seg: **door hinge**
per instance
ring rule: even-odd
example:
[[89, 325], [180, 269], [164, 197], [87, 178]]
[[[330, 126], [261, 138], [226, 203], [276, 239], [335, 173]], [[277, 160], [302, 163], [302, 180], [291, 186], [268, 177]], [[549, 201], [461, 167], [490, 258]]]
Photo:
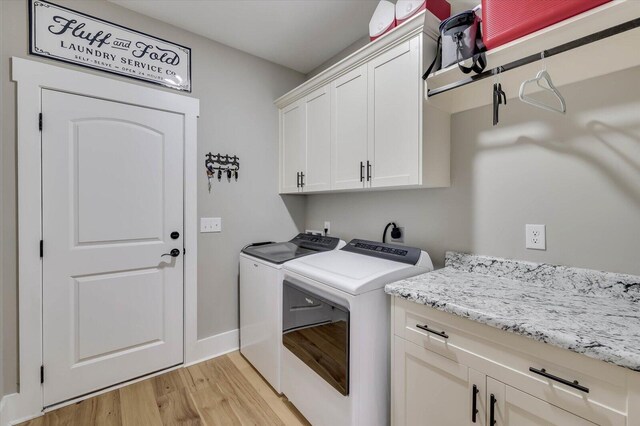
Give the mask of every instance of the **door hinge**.
[[183, 255], [186, 255], [186, 248], [183, 248]]
[[43, 129], [43, 114], [41, 113], [39, 113], [39, 130], [42, 131]]
[[39, 253], [41, 258], [43, 258], [43, 240], [40, 240], [39, 245]]
[[45, 366], [41, 365], [40, 370], [40, 383], [43, 384], [44, 382], [44, 367]]

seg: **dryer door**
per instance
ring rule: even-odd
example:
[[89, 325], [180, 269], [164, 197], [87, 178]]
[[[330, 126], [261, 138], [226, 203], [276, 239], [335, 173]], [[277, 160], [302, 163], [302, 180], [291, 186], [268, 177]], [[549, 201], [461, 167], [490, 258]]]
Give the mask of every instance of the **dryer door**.
[[306, 289], [301, 288], [286, 280], [283, 283], [283, 343], [285, 347], [343, 395], [349, 395], [349, 322], [350, 318], [349, 309], [326, 299]]

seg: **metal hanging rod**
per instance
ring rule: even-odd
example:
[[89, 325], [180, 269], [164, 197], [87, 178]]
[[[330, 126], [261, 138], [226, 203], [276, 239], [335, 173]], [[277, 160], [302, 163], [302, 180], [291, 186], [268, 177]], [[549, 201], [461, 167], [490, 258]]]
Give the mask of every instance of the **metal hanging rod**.
[[507, 71], [532, 63], [541, 59], [542, 57], [547, 58], [591, 43], [634, 29], [640, 27], [640, 17], [612, 27], [549, 49], [485, 71], [465, 79], [436, 88], [427, 90], [427, 96], [431, 97], [472, 83], [492, 76]]

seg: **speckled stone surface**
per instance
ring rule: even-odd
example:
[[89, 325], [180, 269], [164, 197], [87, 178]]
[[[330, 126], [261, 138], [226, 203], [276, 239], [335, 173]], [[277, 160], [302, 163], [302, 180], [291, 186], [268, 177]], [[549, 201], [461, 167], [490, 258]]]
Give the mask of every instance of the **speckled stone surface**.
[[508, 331], [640, 372], [640, 277], [629, 275], [482, 256], [447, 252], [445, 268], [387, 285], [384, 290], [389, 294]]

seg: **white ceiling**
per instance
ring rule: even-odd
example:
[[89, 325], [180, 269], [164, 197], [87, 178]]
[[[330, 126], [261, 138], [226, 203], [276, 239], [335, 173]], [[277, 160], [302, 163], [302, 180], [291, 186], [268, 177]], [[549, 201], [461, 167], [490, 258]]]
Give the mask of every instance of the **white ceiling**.
[[117, 4], [254, 55], [306, 74], [354, 42], [368, 34], [368, 23], [377, 4], [377, 0], [108, 0]]
[[[368, 24], [379, 0], [108, 0], [114, 3], [262, 58], [306, 74], [358, 40], [368, 35]], [[452, 5], [452, 14], [471, 8], [482, 0], [448, 0]]]

